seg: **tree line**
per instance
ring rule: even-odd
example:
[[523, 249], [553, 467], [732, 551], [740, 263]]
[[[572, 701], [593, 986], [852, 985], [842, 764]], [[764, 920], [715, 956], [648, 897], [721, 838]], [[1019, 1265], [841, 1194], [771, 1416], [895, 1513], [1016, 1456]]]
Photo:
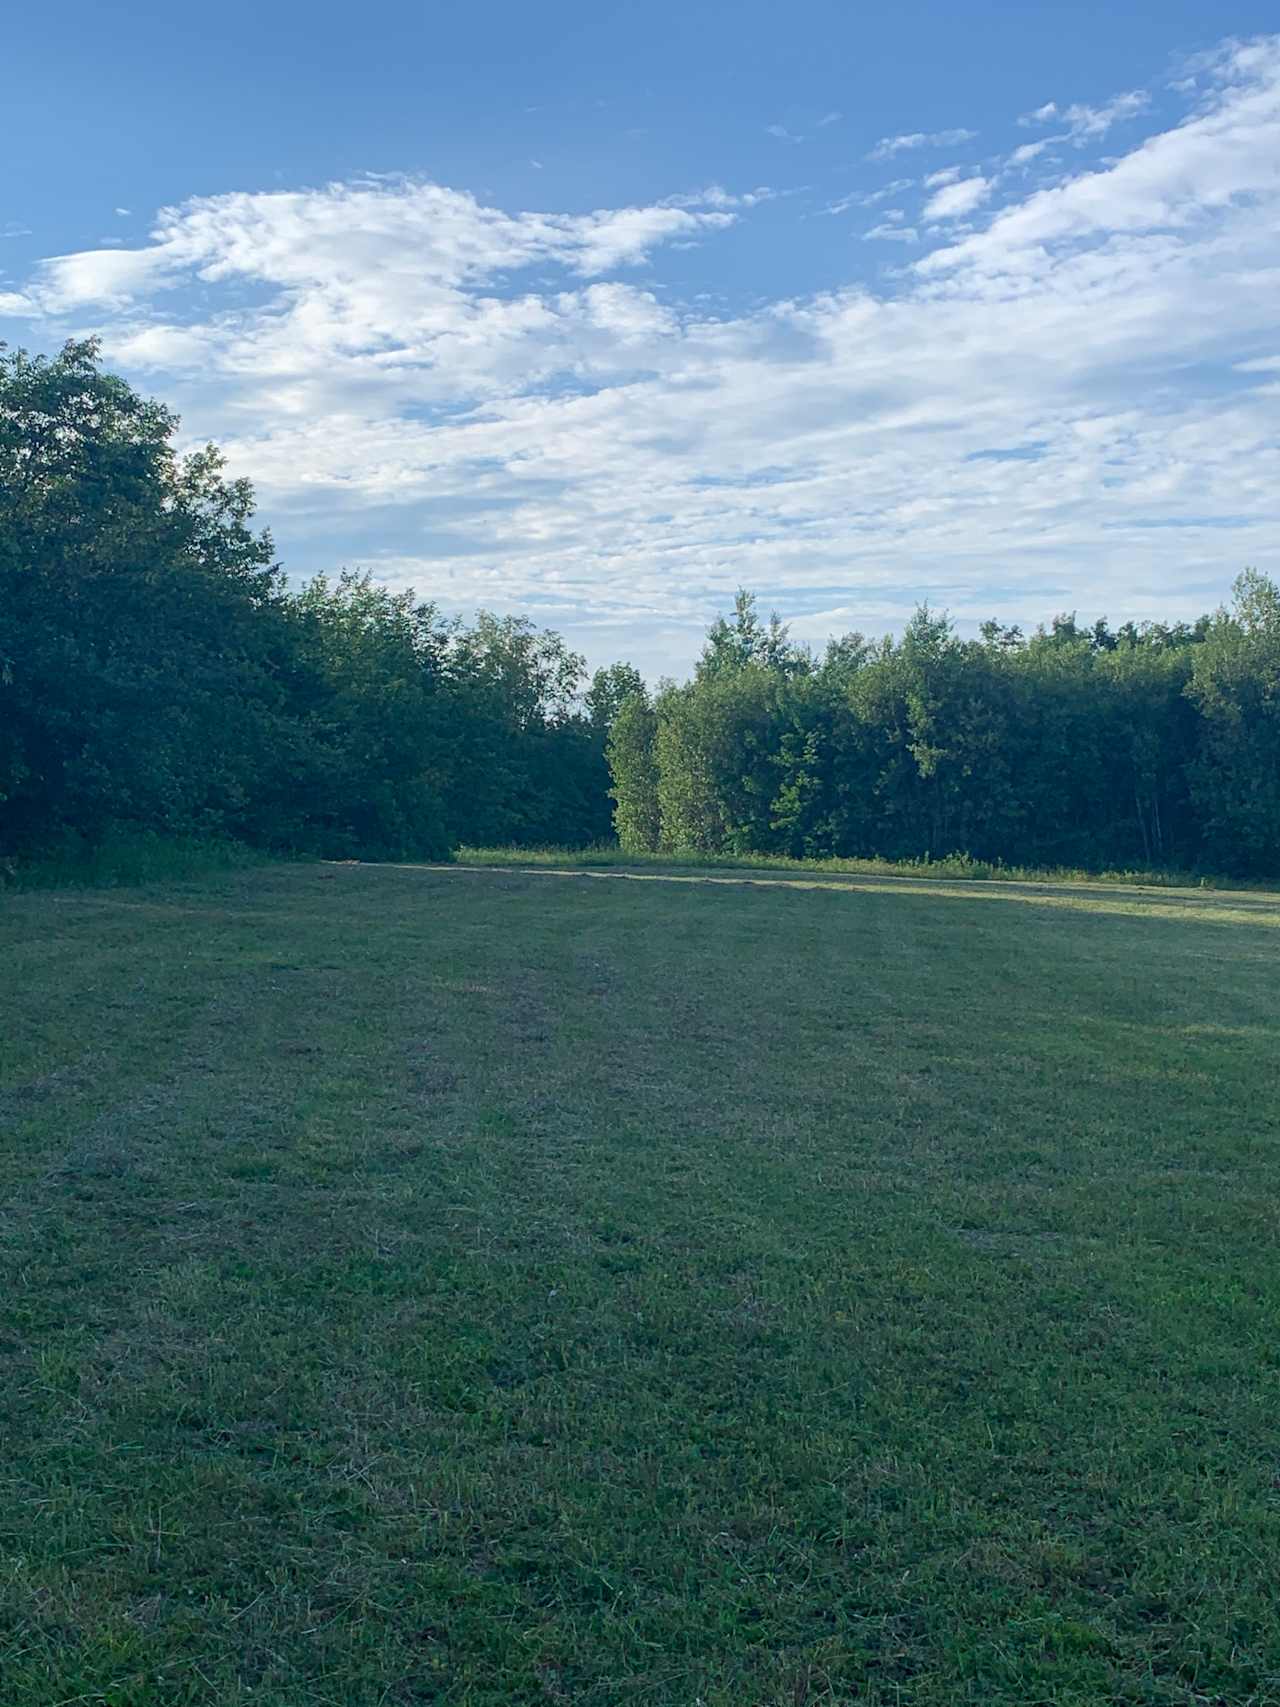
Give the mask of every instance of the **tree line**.
[[254, 531], [252, 491], [245, 481], [227, 479], [215, 449], [177, 457], [174, 415], [101, 368], [93, 342], [74, 342], [52, 359], [0, 352], [0, 856], [31, 859], [118, 831], [238, 841], [263, 848], [337, 856], [443, 858], [458, 843], [588, 844], [611, 835], [604, 720], [620, 693], [641, 688], [635, 672], [606, 672], [587, 692], [583, 661], [557, 636], [522, 619], [481, 614], [469, 625], [445, 617], [434, 605], [349, 572], [290, 590], [266, 532]]
[[1162, 867], [1264, 877], [1280, 876], [1280, 588], [1250, 570], [1235, 583], [1232, 607], [1191, 623], [1080, 627], [1071, 616], [1029, 635], [990, 621], [975, 640], [962, 639], [945, 617], [921, 607], [898, 640], [848, 635], [830, 643], [822, 657], [793, 644], [777, 617], [762, 623], [750, 594], [739, 592], [733, 616], [713, 624], [691, 682], [632, 697], [622, 708], [608, 742], [618, 835], [625, 849], [915, 859], [962, 853], [990, 862], [1094, 868]]
[[92, 340], [45, 358], [0, 350], [0, 857], [27, 859], [122, 831], [237, 841], [271, 850], [375, 858], [442, 858], [457, 844], [585, 846], [615, 837], [629, 851], [923, 858], [959, 853], [1006, 864], [1198, 868], [1243, 876], [1280, 876], [1280, 590], [1254, 571], [1238, 579], [1232, 607], [1191, 623], [1083, 627], [1065, 616], [1030, 635], [991, 622], [972, 640], [923, 607], [899, 639], [846, 635], [815, 655], [740, 592], [732, 615], [713, 623], [691, 681], [648, 688], [627, 663], [595, 672], [556, 635], [521, 619], [482, 613], [468, 624], [353, 572], [289, 587], [266, 532], [255, 530], [250, 485], [228, 478], [213, 447], [179, 458], [174, 414], [102, 369]]

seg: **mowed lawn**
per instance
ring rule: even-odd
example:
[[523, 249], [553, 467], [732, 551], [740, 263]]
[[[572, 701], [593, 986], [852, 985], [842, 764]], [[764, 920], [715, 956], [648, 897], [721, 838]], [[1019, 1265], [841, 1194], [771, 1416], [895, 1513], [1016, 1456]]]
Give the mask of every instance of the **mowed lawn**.
[[1280, 1691], [1280, 896], [866, 879], [708, 879], [318, 865], [272, 867], [134, 891], [15, 895], [0, 901], [0, 1699], [6, 1706], [669, 1704], [1267, 1704]]

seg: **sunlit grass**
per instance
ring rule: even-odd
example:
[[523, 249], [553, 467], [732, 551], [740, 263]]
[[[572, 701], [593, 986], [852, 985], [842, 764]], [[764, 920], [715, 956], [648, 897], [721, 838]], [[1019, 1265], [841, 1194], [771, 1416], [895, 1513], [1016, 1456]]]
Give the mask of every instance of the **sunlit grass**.
[[640, 868], [648, 866], [684, 870], [761, 870], [962, 880], [1119, 885], [1144, 887], [1245, 889], [1248, 885], [1218, 876], [1157, 868], [1093, 871], [1081, 868], [1007, 866], [957, 853], [934, 859], [892, 861], [885, 859], [799, 859], [767, 854], [728, 855], [720, 854], [625, 852], [613, 844], [584, 849], [500, 847], [458, 849], [457, 860], [468, 865], [549, 865], [591, 868]]

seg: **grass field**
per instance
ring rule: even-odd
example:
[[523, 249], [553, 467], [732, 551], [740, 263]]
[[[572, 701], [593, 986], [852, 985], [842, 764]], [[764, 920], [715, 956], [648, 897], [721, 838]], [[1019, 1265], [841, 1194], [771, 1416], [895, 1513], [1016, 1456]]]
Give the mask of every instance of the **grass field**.
[[126, 891], [31, 893], [0, 899], [0, 1609], [0, 1701], [7, 1707], [469, 1703], [668, 1707], [1280, 1703], [1280, 896], [861, 877], [525, 870], [270, 866]]

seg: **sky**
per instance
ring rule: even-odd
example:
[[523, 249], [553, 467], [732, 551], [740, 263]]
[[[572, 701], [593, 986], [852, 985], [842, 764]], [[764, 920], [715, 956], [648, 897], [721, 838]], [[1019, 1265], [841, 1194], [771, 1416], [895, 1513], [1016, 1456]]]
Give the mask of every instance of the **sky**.
[[233, 473], [248, 475], [291, 577], [355, 566], [463, 615], [481, 606], [558, 628], [595, 665], [627, 657], [651, 678], [688, 671], [708, 623], [745, 584], [803, 640], [899, 630], [921, 600], [948, 611], [964, 634], [989, 617], [1028, 626], [1073, 609], [1086, 621], [1190, 618], [1221, 602], [1242, 566], [1280, 573], [1280, 38], [1273, 1], [859, 0], [430, 5], [226, 0], [213, 11], [134, 0], [125, 8], [74, 0], [18, 10], [6, 21], [0, 139], [0, 340], [41, 352], [94, 333], [110, 366], [181, 412], [183, 445], [218, 441]]

